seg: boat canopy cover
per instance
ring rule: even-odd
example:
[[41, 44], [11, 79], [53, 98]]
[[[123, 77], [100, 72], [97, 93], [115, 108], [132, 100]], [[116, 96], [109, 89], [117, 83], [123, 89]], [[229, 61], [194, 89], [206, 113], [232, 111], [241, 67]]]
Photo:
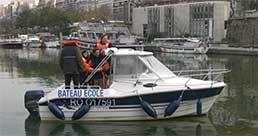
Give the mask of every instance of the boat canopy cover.
[[145, 65], [149, 69], [159, 77], [161, 78], [172, 77], [176, 77], [176, 75], [164, 65], [158, 60], [153, 56], [151, 55], [147, 55], [149, 56], [140, 56], [139, 58]]
[[114, 51], [114, 55], [112, 60], [114, 65], [114, 79], [118, 79], [125, 78], [134, 80], [142, 77], [143, 75], [154, 78], [162, 78], [175, 77], [177, 76], [158, 60], [153, 56], [153, 53], [144, 51], [140, 51], [131, 49], [116, 49], [112, 51]]

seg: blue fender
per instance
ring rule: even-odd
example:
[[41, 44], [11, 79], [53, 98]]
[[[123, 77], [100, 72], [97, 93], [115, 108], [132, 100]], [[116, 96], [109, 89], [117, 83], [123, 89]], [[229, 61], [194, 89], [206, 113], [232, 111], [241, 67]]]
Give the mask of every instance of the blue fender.
[[198, 116], [201, 116], [202, 114], [202, 103], [200, 99], [198, 99], [196, 107], [196, 111]]
[[90, 106], [88, 105], [83, 105], [75, 111], [72, 117], [72, 120], [78, 120], [79, 119], [89, 112], [90, 108]]
[[56, 116], [54, 117], [57, 117], [59, 119], [64, 120], [65, 118], [63, 111], [55, 104], [53, 102], [49, 102], [48, 105], [49, 110]]
[[157, 114], [155, 109], [151, 106], [152, 105], [147, 102], [143, 100], [141, 102], [141, 105], [144, 111], [151, 117], [156, 119], [157, 118]]
[[171, 116], [178, 108], [180, 104], [180, 100], [176, 100], [172, 102], [167, 106], [167, 108], [165, 110], [164, 117]]

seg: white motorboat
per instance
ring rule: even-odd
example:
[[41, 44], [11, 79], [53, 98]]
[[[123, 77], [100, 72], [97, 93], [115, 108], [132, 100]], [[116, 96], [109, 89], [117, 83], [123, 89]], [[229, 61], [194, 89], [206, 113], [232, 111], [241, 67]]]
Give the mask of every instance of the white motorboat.
[[24, 45], [25, 47], [34, 48], [40, 48], [41, 46], [41, 42], [39, 37], [35, 35], [33, 35], [31, 34], [26, 37], [28, 38], [24, 40]]
[[96, 44], [97, 40], [99, 40], [100, 37], [105, 34], [108, 35], [111, 42], [112, 46], [119, 48], [124, 48], [143, 49], [144, 47], [143, 43], [142, 45], [143, 39], [144, 38], [131, 35], [131, 34], [129, 30], [125, 25], [109, 23], [95, 23], [88, 22], [84, 23], [80, 23], [80, 31], [71, 33], [70, 37], [73, 39], [77, 39], [81, 45], [81, 48], [91, 49], [96, 48]]
[[0, 34], [0, 47], [7, 48], [20, 48], [24, 47], [22, 45], [22, 39], [16, 35], [8, 34]]
[[207, 53], [209, 48], [208, 43], [199, 39], [195, 38], [155, 38], [153, 44], [154, 44], [160, 48], [161, 48], [161, 51], [167, 53], [182, 53], [199, 54], [205, 54]]
[[48, 35], [42, 35], [41, 37], [42, 43], [42, 47], [49, 48], [56, 48], [60, 47], [60, 45], [58, 37], [54, 36], [56, 35], [50, 34], [46, 34]]
[[[153, 56], [151, 52], [140, 51], [131, 49], [124, 49], [110, 48], [106, 50], [109, 54], [106, 60], [111, 56], [111, 71], [108, 88], [102, 88], [98, 86], [93, 86], [87, 85], [85, 89], [64, 89], [64, 85], [46, 93], [42, 91], [27, 91], [25, 95], [25, 105], [31, 114], [35, 113], [39, 113], [41, 120], [71, 120], [94, 121], [117, 120], [142, 120], [165, 119], [176, 117], [191, 115], [201, 115], [207, 113], [225, 86], [224, 81], [217, 81], [196, 79], [185, 76], [177, 76]], [[226, 72], [215, 72], [213, 74], [222, 74]], [[93, 72], [88, 78], [95, 73]]]

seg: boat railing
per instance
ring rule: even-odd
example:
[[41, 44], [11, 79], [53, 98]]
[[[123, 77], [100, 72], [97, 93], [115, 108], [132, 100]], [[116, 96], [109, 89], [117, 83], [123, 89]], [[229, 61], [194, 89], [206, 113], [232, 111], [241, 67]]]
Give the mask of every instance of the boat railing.
[[231, 70], [226, 69], [202, 69], [198, 70], [187, 70], [173, 71], [177, 76], [190, 77], [199, 79], [204, 80], [211, 80], [215, 81], [219, 80], [223, 80], [222, 76], [223, 78], [224, 74], [231, 72], [229, 71]]
[[[98, 85], [92, 85], [84, 84], [86, 85], [81, 85], [77, 88], [80, 89], [94, 89], [101, 90], [102, 88]], [[75, 87], [76, 86], [73, 85], [69, 86], [71, 89], [74, 89]], [[65, 89], [65, 85], [63, 85], [59, 88], [61, 89]]]

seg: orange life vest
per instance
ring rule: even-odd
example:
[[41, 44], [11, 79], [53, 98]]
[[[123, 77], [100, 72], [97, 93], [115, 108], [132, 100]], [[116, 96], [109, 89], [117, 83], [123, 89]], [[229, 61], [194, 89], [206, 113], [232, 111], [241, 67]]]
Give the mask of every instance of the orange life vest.
[[85, 72], [89, 73], [93, 71], [93, 68], [89, 65], [84, 57], [82, 57], [83, 71], [84, 72]]
[[77, 46], [77, 47], [81, 47], [80, 46], [77, 40], [66, 40], [68, 41], [63, 41], [63, 45], [65, 46], [71, 44], [73, 44]]
[[107, 49], [109, 47], [110, 41], [111, 40], [107, 40], [106, 44], [101, 44], [101, 40], [97, 40], [97, 48], [100, 49]]

